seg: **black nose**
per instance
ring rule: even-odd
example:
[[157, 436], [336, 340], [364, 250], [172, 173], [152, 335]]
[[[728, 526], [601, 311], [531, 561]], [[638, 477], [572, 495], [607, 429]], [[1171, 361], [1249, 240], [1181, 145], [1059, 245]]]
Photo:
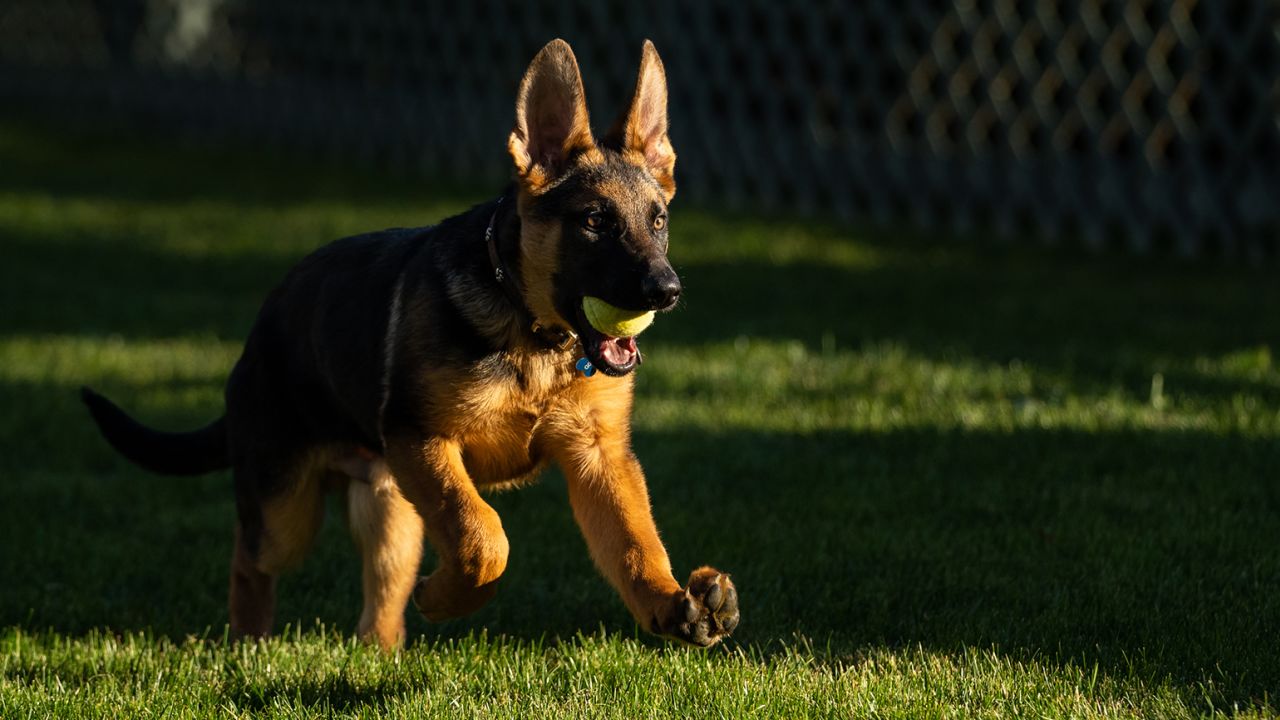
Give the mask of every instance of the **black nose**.
[[657, 310], [661, 310], [669, 308], [675, 304], [681, 292], [681, 284], [678, 277], [670, 265], [664, 264], [662, 266], [656, 267], [644, 278], [642, 289], [643, 295], [650, 308]]

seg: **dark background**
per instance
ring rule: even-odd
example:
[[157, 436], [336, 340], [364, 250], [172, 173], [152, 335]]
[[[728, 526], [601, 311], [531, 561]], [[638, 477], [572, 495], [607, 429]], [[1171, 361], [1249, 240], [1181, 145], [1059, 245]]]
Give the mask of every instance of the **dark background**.
[[1276, 4], [1267, 0], [888, 1], [779, 3], [772, 0], [530, 3], [517, 0], [454, 2], [327, 0], [6, 0], [0, 4], [0, 105], [94, 124], [109, 121], [142, 131], [236, 141], [406, 170], [452, 183], [496, 183], [508, 175], [502, 148], [512, 121], [512, 98], [523, 69], [541, 44], [562, 35], [577, 51], [597, 126], [610, 122], [634, 80], [642, 38], [653, 38], [667, 66], [682, 199], [716, 207], [819, 215], [958, 234], [996, 234], [1022, 242], [1035, 238], [1200, 257], [1275, 258], [1280, 213], [1280, 129], [1277, 105], [1280, 58]]

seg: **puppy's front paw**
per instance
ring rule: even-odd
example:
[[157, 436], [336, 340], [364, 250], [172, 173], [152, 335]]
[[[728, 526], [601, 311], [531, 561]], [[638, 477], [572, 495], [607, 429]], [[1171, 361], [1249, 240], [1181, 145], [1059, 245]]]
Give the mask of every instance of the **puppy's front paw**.
[[740, 616], [736, 589], [728, 575], [709, 567], [696, 569], [691, 575], [686, 589], [672, 597], [668, 605], [656, 618], [656, 633], [696, 647], [710, 647], [731, 633], [739, 623]]

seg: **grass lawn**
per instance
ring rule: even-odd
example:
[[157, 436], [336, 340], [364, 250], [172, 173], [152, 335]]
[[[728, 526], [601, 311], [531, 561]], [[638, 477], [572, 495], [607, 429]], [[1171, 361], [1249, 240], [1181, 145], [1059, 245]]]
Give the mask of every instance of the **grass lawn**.
[[638, 375], [635, 442], [678, 577], [706, 562], [734, 573], [744, 617], [734, 640], [707, 653], [674, 648], [640, 635], [620, 602], [591, 566], [556, 472], [531, 489], [492, 497], [511, 540], [511, 560], [497, 600], [468, 620], [430, 626], [411, 612], [409, 649], [387, 658], [350, 640], [360, 607], [359, 565], [335, 505], [315, 553], [282, 584], [275, 640], [231, 646], [222, 641], [233, 510], [227, 473], [183, 480], [146, 475], [113, 454], [92, 428], [75, 389], [91, 383], [154, 425], [191, 428], [221, 412], [221, 388], [264, 294], [303, 253], [328, 240], [373, 228], [432, 223], [482, 197], [293, 161], [62, 133], [9, 122], [0, 132], [0, 717], [450, 716], [609, 717], [1188, 717], [1218, 714], [1273, 717], [1280, 703], [1280, 285], [1275, 272], [900, 237], [802, 222], [764, 221], [674, 208], [671, 252], [686, 286], [681, 308], [645, 334], [646, 363]]

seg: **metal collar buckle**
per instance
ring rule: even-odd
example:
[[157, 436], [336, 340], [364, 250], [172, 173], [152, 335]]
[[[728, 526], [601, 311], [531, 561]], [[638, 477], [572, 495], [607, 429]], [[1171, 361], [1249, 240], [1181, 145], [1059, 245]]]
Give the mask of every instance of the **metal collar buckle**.
[[539, 322], [535, 320], [530, 327], [532, 331], [545, 339], [560, 351], [567, 351], [573, 348], [578, 339], [577, 334], [570, 330], [556, 329], [555, 330], [546, 328]]

